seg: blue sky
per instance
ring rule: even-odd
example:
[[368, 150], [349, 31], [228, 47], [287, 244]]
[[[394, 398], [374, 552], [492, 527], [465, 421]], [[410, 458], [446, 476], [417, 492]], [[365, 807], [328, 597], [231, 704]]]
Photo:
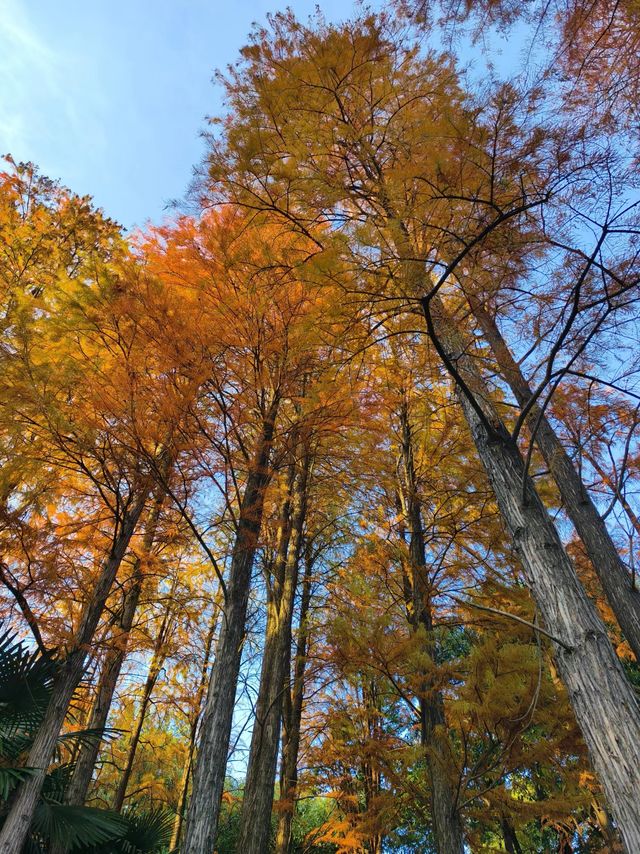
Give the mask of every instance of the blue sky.
[[[215, 114], [220, 105], [220, 93], [211, 81], [214, 70], [234, 60], [254, 20], [262, 21], [267, 13], [287, 5], [285, 0], [123, 0], [0, 0], [0, 153], [10, 153], [18, 160], [33, 160], [47, 176], [57, 178], [79, 194], [91, 194], [104, 211], [127, 227], [161, 218], [167, 201], [182, 195], [203, 149], [198, 135], [206, 115]], [[352, 8], [350, 0], [322, 0], [322, 9], [329, 19], [344, 17]], [[313, 11], [315, 0], [293, 0], [290, 4], [301, 18]]]

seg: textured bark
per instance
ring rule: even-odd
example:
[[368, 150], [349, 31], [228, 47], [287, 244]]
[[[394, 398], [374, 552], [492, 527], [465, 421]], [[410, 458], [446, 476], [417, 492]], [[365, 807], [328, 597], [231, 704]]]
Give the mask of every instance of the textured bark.
[[83, 675], [88, 650], [104, 610], [105, 604], [149, 494], [149, 489], [144, 489], [139, 495], [123, 518], [115, 535], [110, 553], [104, 562], [90, 599], [85, 604], [79, 628], [55, 680], [50, 700], [42, 722], [29, 753], [26, 764], [39, 771], [27, 779], [18, 789], [0, 834], [0, 854], [14, 854], [21, 851], [27, 836], [39, 798], [45, 776], [54, 753], [55, 747], [74, 693]]
[[202, 705], [207, 684], [207, 678], [213, 641], [218, 624], [219, 608], [219, 597], [216, 595], [214, 616], [209, 629], [205, 643], [205, 649], [199, 684], [194, 704], [194, 713], [190, 725], [188, 752], [181, 779], [175, 818], [169, 850], [172, 851], [178, 848], [182, 829], [195, 748], [197, 729], [201, 719]]
[[[95, 698], [87, 724], [88, 729], [101, 730], [106, 726], [118, 679], [127, 654], [127, 647], [137, 608], [142, 585], [142, 560], [136, 559], [134, 568], [119, 617], [117, 631], [111, 639], [111, 643], [104, 660]], [[97, 738], [89, 742], [83, 742], [78, 753], [72, 778], [66, 793], [66, 803], [73, 805], [84, 804], [99, 752], [101, 743]], [[148, 554], [152, 547], [165, 494], [161, 492], [156, 497], [148, 518], [142, 548], [144, 554]]]
[[152, 695], [167, 655], [167, 641], [172, 632], [175, 619], [175, 611], [170, 602], [175, 592], [177, 577], [174, 577], [172, 588], [169, 594], [170, 604], [164, 613], [160, 628], [155, 641], [153, 654], [147, 677], [144, 684], [140, 700], [140, 707], [134, 728], [129, 741], [125, 763], [113, 801], [113, 809], [120, 812], [126, 798], [126, 793], [133, 769], [136, 754]]
[[302, 713], [304, 698], [304, 681], [307, 658], [307, 650], [309, 630], [308, 615], [311, 597], [311, 574], [313, 562], [310, 547], [305, 548], [305, 568], [302, 585], [299, 622], [294, 663], [293, 684], [286, 680], [283, 698], [282, 725], [282, 753], [280, 777], [280, 798], [275, 846], [275, 854], [289, 854], [292, 836], [292, 828], [297, 788], [298, 766]]
[[[556, 483], [567, 513], [584, 546], [602, 586], [603, 591], [636, 658], [640, 662], [640, 590], [633, 588], [631, 575], [620, 557], [607, 528], [570, 458], [545, 415], [534, 405], [531, 409], [529, 423], [535, 430], [535, 441]], [[521, 407], [527, 406], [532, 396], [531, 390], [492, 317], [475, 296], [469, 295], [468, 299], [473, 312], [492, 350], [499, 368]]]
[[501, 422], [464, 340], [448, 315], [438, 295], [423, 303], [429, 332], [440, 355], [456, 373], [457, 395], [479, 455], [493, 489], [502, 518], [522, 563], [526, 578], [547, 630], [556, 640], [553, 645], [557, 668], [567, 692], [594, 766], [629, 854], [640, 851], [640, 812], [637, 807], [640, 784], [640, 711], [637, 700], [609, 640], [606, 628], [580, 582], [550, 517], [543, 505], [525, 468], [520, 452]]
[[270, 593], [268, 597], [266, 634], [260, 681], [244, 791], [238, 847], [245, 854], [261, 854], [268, 850], [277, 763], [283, 696], [290, 659], [291, 630], [303, 528], [306, 510], [306, 497], [309, 463], [306, 456], [293, 479], [289, 512], [289, 519], [283, 519], [283, 535], [280, 539], [279, 553], [276, 557]]
[[226, 590], [221, 629], [204, 712], [182, 854], [211, 854], [214, 848], [225, 776], [237, 684], [241, 660], [252, 571], [263, 515], [264, 495], [270, 476], [270, 454], [278, 402], [277, 397], [272, 403], [258, 442], [255, 458], [247, 479], [241, 505], [237, 531]]
[[[464, 836], [462, 822], [457, 807], [456, 789], [453, 784], [454, 771], [445, 726], [443, 695], [431, 686], [429, 674], [425, 674], [423, 690], [419, 697], [421, 725], [421, 741], [425, 751], [431, 787], [431, 810], [435, 843], [438, 854], [464, 854]], [[400, 452], [402, 476], [400, 486], [401, 504], [405, 521], [409, 527], [410, 570], [407, 589], [410, 598], [407, 605], [411, 629], [414, 633], [422, 629], [432, 667], [435, 667], [435, 648], [431, 602], [431, 588], [427, 569], [422, 514], [414, 463], [413, 440], [407, 399], [405, 394], [400, 409], [401, 440]]]

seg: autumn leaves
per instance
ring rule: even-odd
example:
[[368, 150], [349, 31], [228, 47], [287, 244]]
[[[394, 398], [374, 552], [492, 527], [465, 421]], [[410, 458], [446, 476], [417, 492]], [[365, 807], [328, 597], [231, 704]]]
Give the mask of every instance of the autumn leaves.
[[[640, 605], [618, 528], [602, 516], [602, 490], [632, 519], [635, 510], [621, 486], [636, 475], [632, 374], [620, 378], [606, 349], [635, 330], [636, 207], [614, 204], [629, 178], [626, 157], [602, 143], [601, 129], [543, 115], [554, 94], [498, 84], [484, 101], [465, 89], [451, 57], [428, 51], [399, 17], [367, 15], [343, 25], [300, 24], [287, 12], [259, 30], [225, 80], [228, 116], [209, 142], [205, 172], [197, 187], [203, 210], [127, 240], [100, 213], [25, 167], [10, 164], [2, 180], [3, 393], [1, 417], [4, 610], [45, 649], [56, 647], [65, 658], [45, 720], [25, 763], [42, 771], [24, 782], [7, 806], [0, 851], [21, 849], [58, 736], [75, 702], [100, 726], [132, 716], [118, 692], [127, 654], [148, 664], [124, 758], [91, 778], [97, 749], [79, 755], [69, 803], [96, 795], [121, 809], [150, 760], [142, 733], [154, 724], [153, 692], [174, 698], [185, 678], [194, 686], [187, 714], [177, 701], [167, 719], [181, 733], [182, 757], [159, 789], [176, 814], [172, 841], [189, 854], [203, 854], [222, 844], [228, 759], [243, 684], [251, 698], [251, 730], [236, 841], [243, 854], [293, 851], [298, 798], [332, 799], [306, 837], [318, 849], [380, 852], [406, 838], [419, 850], [545, 850], [578, 832], [592, 846], [613, 845], [618, 831], [630, 853], [639, 849], [640, 714], [632, 683], [640, 641]], [[625, 476], [612, 480], [608, 473], [622, 451]], [[88, 665], [96, 670], [92, 687], [81, 686]], [[273, 802], [278, 829], [271, 844]]]

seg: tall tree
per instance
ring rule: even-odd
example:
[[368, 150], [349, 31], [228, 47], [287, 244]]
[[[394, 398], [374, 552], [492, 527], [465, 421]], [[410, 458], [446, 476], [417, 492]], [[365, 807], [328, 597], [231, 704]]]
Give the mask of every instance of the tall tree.
[[[367, 18], [340, 28], [305, 28], [286, 15], [274, 19], [272, 34], [263, 29], [244, 55], [244, 64], [234, 70], [226, 90], [233, 112], [222, 139], [209, 154], [211, 182], [233, 194], [234, 200], [282, 217], [308, 233], [315, 223], [331, 221], [354, 231], [353, 253], [368, 271], [374, 245], [379, 262], [395, 271], [398, 289], [376, 291], [390, 312], [421, 305], [431, 342], [454, 379], [461, 408], [548, 631], [555, 639], [558, 665], [594, 763], [630, 851], [639, 844], [640, 829], [630, 793], [638, 786], [633, 736], [622, 750], [614, 733], [639, 731], [640, 717], [637, 701], [609, 642], [606, 629], [586, 595], [512, 439], [469, 352], [469, 343], [443, 302], [442, 290], [475, 247], [501, 246], [511, 226], [545, 204], [547, 193], [538, 176], [559, 154], [554, 136], [550, 136], [547, 165], [540, 127], [525, 131], [503, 162], [498, 162], [489, 127], [466, 109], [452, 69], [442, 58], [428, 57], [415, 61], [416, 48], [405, 44], [385, 19]], [[595, 698], [589, 685], [605, 686]], [[305, 104], [302, 114], [294, 105]]]

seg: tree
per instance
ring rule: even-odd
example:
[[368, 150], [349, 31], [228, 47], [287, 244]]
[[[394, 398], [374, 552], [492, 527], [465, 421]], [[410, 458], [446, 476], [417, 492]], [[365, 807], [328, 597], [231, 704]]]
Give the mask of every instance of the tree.
[[[545, 166], [541, 129], [534, 126], [504, 162], [493, 163], [490, 130], [466, 108], [451, 67], [431, 56], [415, 62], [416, 48], [405, 47], [385, 20], [367, 19], [338, 29], [320, 25], [314, 30], [301, 26], [290, 16], [275, 17], [271, 34], [263, 29], [244, 53], [244, 64], [233, 71], [226, 90], [232, 110], [220, 141], [212, 145], [209, 156], [210, 186], [224, 189], [237, 202], [282, 218], [307, 234], [319, 222], [334, 221], [344, 237], [354, 231], [350, 247], [366, 271], [371, 266], [371, 246], [378, 265], [393, 271], [395, 288], [375, 292], [386, 301], [385, 312], [422, 308], [432, 344], [455, 380], [458, 400], [548, 631], [555, 639], [557, 662], [593, 760], [628, 846], [637, 846], [639, 830], [630, 792], [636, 787], [636, 760], [628, 761], [634, 738], [621, 750], [613, 733], [638, 730], [640, 720], [636, 698], [611, 647], [606, 630], [587, 597], [511, 437], [470, 354], [464, 328], [455, 322], [443, 296], [445, 286], [477, 245], [501, 245], [508, 228], [545, 204], [548, 192], [539, 177]], [[548, 153], [558, 161], [551, 134]], [[594, 697], [589, 685], [607, 686]], [[551, 174], [546, 185], [564, 178]], [[432, 147], [434, 138], [439, 140], [438, 157]]]

